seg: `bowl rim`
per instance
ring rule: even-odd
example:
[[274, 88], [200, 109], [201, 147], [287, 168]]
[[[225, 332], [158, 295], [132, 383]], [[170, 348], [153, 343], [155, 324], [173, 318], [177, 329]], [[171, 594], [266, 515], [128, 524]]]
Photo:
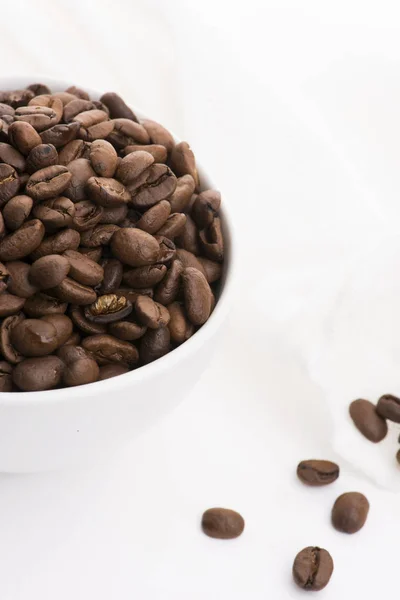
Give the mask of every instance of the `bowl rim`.
[[[54, 404], [64, 401], [78, 401], [83, 396], [92, 396], [107, 393], [118, 393], [120, 389], [129, 387], [157, 376], [178, 366], [184, 356], [194, 355], [199, 348], [210, 339], [228, 314], [232, 295], [234, 266], [236, 262], [236, 246], [233, 223], [224, 203], [220, 211], [224, 230], [229, 243], [229, 249], [224, 263], [225, 269], [223, 286], [217, 303], [207, 322], [190, 338], [172, 351], [157, 360], [121, 375], [107, 379], [79, 386], [37, 391], [0, 392], [0, 406], [32, 404], [36, 403], [45, 404]], [[38, 75], [34, 78], [30, 76], [0, 77], [0, 90], [23, 89], [35, 81], [45, 84], [57, 91], [64, 91], [67, 87], [74, 85], [81, 87], [95, 98], [99, 98], [104, 93], [78, 82], [72, 83], [67, 80]], [[203, 167], [201, 162], [196, 159], [196, 163], [201, 179], [206, 181], [207, 188], [218, 189]], [[142, 118], [149, 118], [144, 111], [129, 103], [133, 111]], [[169, 130], [177, 142], [182, 141], [173, 131]]]

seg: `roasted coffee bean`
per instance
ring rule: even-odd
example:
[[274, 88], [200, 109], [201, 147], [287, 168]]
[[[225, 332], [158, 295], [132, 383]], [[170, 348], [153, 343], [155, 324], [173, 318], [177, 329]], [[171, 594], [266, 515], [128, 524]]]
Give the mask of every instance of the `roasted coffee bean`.
[[50, 315], [46, 315], [41, 319], [53, 325], [56, 331], [57, 347], [58, 348], [64, 345], [68, 340], [71, 336], [73, 332], [73, 324], [70, 318], [63, 314], [52, 314]]
[[16, 110], [9, 105], [1, 102], [0, 105], [0, 117], [1, 119], [4, 115], [14, 117], [15, 111]]
[[51, 389], [55, 387], [60, 383], [64, 365], [62, 361], [56, 356], [46, 356], [37, 358], [28, 358], [18, 364], [13, 370], [12, 377], [13, 381], [18, 388], [23, 391], [39, 391]]
[[155, 238], [159, 244], [159, 253], [158, 257], [157, 262], [163, 263], [167, 263], [174, 259], [176, 255], [176, 248], [174, 243], [168, 238], [164, 236], [156, 235]]
[[[80, 241], [80, 234], [73, 229], [66, 228], [51, 236], [46, 237], [31, 255], [32, 260], [34, 261], [43, 256], [51, 254], [61, 254], [67, 250], [75, 250], [78, 248]], [[1, 254], [1, 242], [0, 244], [0, 256]], [[31, 224], [31, 221], [27, 222]], [[16, 234], [20, 231], [19, 229]]]
[[68, 339], [64, 344], [64, 346], [69, 345], [73, 346], [77, 346], [79, 345], [81, 341], [81, 337], [78, 332], [74, 332]]
[[166, 148], [168, 153], [172, 151], [175, 144], [174, 139], [170, 132], [160, 124], [156, 122], [149, 119], [144, 119], [142, 122], [143, 127], [145, 128], [150, 138], [151, 143], [161, 145]]
[[65, 302], [77, 305], [83, 305], [92, 304], [96, 299], [96, 294], [92, 288], [83, 285], [66, 276], [60, 284], [48, 290], [48, 293]]
[[82, 254], [88, 256], [89, 258], [95, 262], [99, 263], [102, 257], [103, 247], [87, 248], [79, 246], [78, 251]]
[[211, 508], [203, 513], [201, 525], [204, 533], [210, 537], [220, 539], [233, 539], [239, 537], [243, 532], [245, 526], [245, 522], [242, 516], [237, 512], [230, 509], [220, 508]]
[[157, 231], [157, 235], [161, 235], [166, 237], [172, 240], [182, 232], [185, 226], [186, 220], [186, 216], [182, 213], [172, 213], [168, 218], [164, 225]]
[[7, 317], [2, 321], [0, 328], [0, 348], [1, 354], [8, 363], [17, 364], [24, 359], [23, 355], [18, 352], [14, 347], [11, 342], [10, 337], [11, 332], [14, 327], [23, 321], [25, 317], [24, 317], [23, 313], [17, 313], [17, 314]]
[[201, 248], [206, 257], [217, 262], [222, 262], [224, 257], [224, 246], [223, 237], [220, 219], [215, 217], [211, 225], [207, 229], [200, 231], [199, 236]]
[[103, 269], [104, 274], [103, 279], [100, 286], [96, 290], [101, 294], [107, 294], [114, 293], [119, 287], [121, 283], [123, 275], [123, 266], [119, 260], [110, 258], [111, 259], [103, 259], [100, 263]]
[[26, 169], [28, 173], [32, 174], [37, 171], [47, 167], [53, 166], [59, 164], [58, 159], [59, 161], [58, 153], [55, 147], [51, 144], [40, 144], [32, 149], [29, 154], [26, 160]]
[[332, 462], [324, 460], [306, 460], [300, 462], [297, 467], [297, 475], [300, 480], [307, 485], [312, 486], [323, 486], [334, 482], [339, 476], [339, 466]]
[[161, 327], [158, 329], [148, 329], [141, 339], [140, 342], [140, 358], [143, 364], [147, 364], [162, 357], [170, 351], [170, 334], [167, 327]]
[[7, 288], [10, 293], [23, 298], [28, 298], [36, 293], [38, 290], [36, 286], [32, 284], [29, 278], [31, 267], [28, 263], [20, 261], [12, 261], [6, 263], [6, 267], [10, 275], [10, 281]]
[[26, 88], [31, 91], [32, 91], [35, 96], [40, 95], [46, 94], [50, 94], [51, 93], [49, 88], [45, 84], [39, 83], [35, 83], [30, 85]]
[[216, 282], [221, 278], [222, 274], [222, 264], [199, 256], [198, 259], [202, 267], [205, 274], [207, 280], [209, 284]]
[[12, 197], [3, 208], [3, 215], [5, 223], [8, 229], [14, 231], [18, 229], [26, 220], [30, 215], [33, 205], [33, 200], [28, 196], [22, 195]]
[[32, 149], [42, 143], [42, 139], [36, 130], [28, 123], [20, 121], [16, 121], [11, 124], [8, 129], [8, 136], [11, 144], [24, 155], [28, 156]]
[[152, 144], [148, 145], [130, 145], [125, 147], [123, 153], [127, 155], [133, 152], [139, 151], [143, 151], [147, 152], [153, 156], [154, 162], [159, 163], [165, 163], [167, 160], [167, 149], [161, 145]]
[[124, 283], [133, 288], [141, 288], [152, 287], [161, 281], [167, 272], [167, 266], [160, 264], [161, 265], [152, 265], [143, 267], [139, 267], [135, 269], [124, 272], [123, 279]]
[[73, 118], [73, 122], [78, 122], [80, 126], [78, 137], [86, 141], [92, 141], [107, 137], [113, 130], [114, 126], [111, 120], [109, 121], [107, 112], [97, 109], [93, 109], [91, 110], [85, 111], [77, 115]]
[[96, 362], [93, 358], [83, 347], [68, 345], [62, 347], [58, 352], [58, 354], [65, 366], [63, 373], [63, 383], [67, 386], [75, 386], [95, 382], [99, 376], [99, 368]]
[[0, 242], [0, 260], [7, 261], [18, 260], [28, 255], [40, 246], [45, 233], [43, 224], [38, 219], [33, 219], [22, 224], [21, 227], [14, 232], [8, 235], [2, 240]]
[[63, 105], [61, 100], [53, 95], [47, 94], [43, 94], [45, 95], [40, 95], [36, 96], [29, 101], [28, 106], [39, 106], [46, 107], [54, 111], [57, 116], [57, 120], [56, 123], [60, 122], [63, 112]]
[[119, 182], [116, 179], [100, 177], [92, 177], [87, 181], [86, 188], [87, 195], [92, 199], [92, 201], [101, 206], [107, 207], [111, 207], [122, 204], [127, 204], [130, 200], [130, 195], [127, 189]]
[[90, 97], [88, 93], [84, 90], [76, 86], [72, 85], [65, 90], [66, 92], [74, 95], [81, 99], [88, 100], [90, 100]]
[[82, 140], [72, 140], [61, 149], [59, 153], [59, 159], [58, 164], [66, 166], [71, 162], [79, 158], [89, 158], [91, 146], [91, 144]]
[[104, 120], [86, 129], [81, 128], [78, 136], [87, 141], [94, 141], [107, 138], [112, 132], [114, 127], [113, 121], [108, 120]]
[[185, 175], [178, 178], [176, 188], [173, 194], [170, 196], [169, 201], [171, 205], [171, 212], [185, 212], [188, 206], [194, 192], [195, 188], [195, 181], [191, 175]]
[[8, 164], [20, 173], [24, 171], [26, 167], [26, 162], [24, 156], [17, 150], [9, 144], [5, 143], [0, 143], [0, 162]]
[[67, 303], [65, 303], [56, 298], [51, 297], [43, 293], [38, 293], [27, 299], [23, 307], [26, 315], [33, 318], [39, 318], [49, 314], [62, 314], [66, 312], [67, 308]]
[[129, 370], [128, 368], [121, 365], [115, 364], [110, 364], [101, 366], [98, 380], [100, 381], [127, 373]]
[[151, 298], [153, 297], [153, 288], [148, 288], [136, 289], [120, 287], [113, 293], [119, 297], [123, 296], [128, 300], [134, 305], [138, 297], [143, 295], [147, 296]]
[[[65, 197], [61, 196], [59, 197], [44, 201], [37, 205], [33, 209], [33, 216], [41, 220], [47, 232], [52, 233], [62, 228], [71, 226], [72, 225], [76, 210], [75, 206], [71, 200]], [[3, 212], [15, 199], [20, 197], [17, 196], [8, 202]], [[22, 198], [28, 198], [32, 203], [32, 199], [27, 196], [23, 196]]]
[[175, 191], [177, 180], [174, 174], [168, 166], [161, 164], [153, 164], [140, 176], [131, 184], [129, 185], [128, 189], [131, 195], [131, 203], [136, 209], [144, 210], [153, 206], [162, 200], [168, 199]]
[[104, 273], [103, 268], [96, 262], [76, 251], [72, 250], [68, 250], [62, 256], [66, 258], [70, 265], [69, 276], [84, 285], [93, 286], [99, 285], [103, 281]]
[[83, 308], [78, 306], [72, 306], [71, 308], [70, 315], [73, 322], [80, 330], [89, 335], [93, 335], [98, 334], [107, 333], [107, 327], [106, 325], [89, 321], [85, 318]]
[[378, 415], [375, 405], [367, 400], [363, 399], [359, 399], [352, 402], [349, 409], [350, 415], [357, 429], [370, 441], [376, 443], [382, 441], [386, 436], [388, 431], [388, 427], [385, 419]]
[[88, 230], [92, 228], [98, 224], [102, 216], [103, 212], [103, 208], [87, 200], [85, 200], [75, 204], [75, 215], [73, 221], [73, 227], [78, 231], [82, 232]]
[[53, 324], [40, 319], [25, 319], [13, 327], [10, 333], [10, 339], [13, 346], [25, 357], [36, 357], [50, 355], [57, 347], [57, 330]]
[[104, 178], [112, 178], [117, 168], [118, 158], [117, 154], [113, 146], [105, 140], [100, 139], [93, 142], [90, 147], [89, 158], [91, 165], [97, 175]]
[[[124, 264], [135, 267], [144, 266], [156, 263], [159, 256], [160, 250], [159, 244], [155, 238], [149, 234], [139, 229], [124, 229], [122, 228], [114, 233], [110, 243], [111, 249], [115, 257], [119, 259]], [[1, 259], [1, 242], [0, 244], [0, 261]]]
[[126, 204], [118, 205], [113, 207], [103, 208], [102, 213], [99, 223], [102, 224], [121, 224], [123, 220], [127, 217], [128, 211], [128, 206]]
[[94, 303], [84, 308], [84, 315], [88, 321], [104, 324], [112, 323], [126, 318], [132, 311], [133, 307], [129, 300], [123, 297], [119, 297], [114, 294], [109, 294], [98, 297]]
[[72, 176], [67, 167], [60, 165], [53, 165], [55, 166], [46, 167], [34, 173], [30, 178], [26, 186], [26, 192], [36, 201], [45, 200], [60, 195], [63, 191], [67, 189], [71, 181]]
[[130, 367], [134, 366], [138, 361], [139, 355], [136, 347], [128, 342], [122, 341], [110, 335], [104, 334], [86, 337], [82, 342], [82, 346], [87, 350], [91, 352], [99, 365], [102, 365], [110, 363], [116, 363]]
[[[376, 408], [377, 414], [384, 419], [386, 419], [400, 424], [400, 398], [390, 394], [385, 394], [379, 398]], [[0, 250], [1, 248], [1, 242], [0, 244]], [[0, 257], [1, 260], [1, 254]]]
[[133, 341], [139, 339], [143, 336], [147, 329], [145, 326], [137, 323], [133, 320], [122, 320], [117, 322], [108, 324], [108, 332], [112, 335], [119, 339], [126, 341]]
[[59, 124], [52, 127], [40, 133], [41, 143], [48, 144], [46, 143], [53, 144], [57, 148], [64, 146], [69, 142], [77, 137], [80, 127], [79, 122], [73, 122], [66, 124]]
[[168, 324], [171, 340], [173, 342], [177, 344], [181, 344], [192, 336], [195, 331], [193, 324], [187, 319], [183, 305], [179, 302], [174, 302], [167, 306], [170, 316], [170, 320]]
[[171, 265], [167, 273], [161, 282], [157, 287], [155, 293], [155, 300], [160, 303], [166, 306], [175, 301], [178, 296], [182, 282], [182, 278], [183, 266], [180, 260], [174, 260]]
[[180, 248], [177, 248], [176, 253], [176, 259], [181, 262], [184, 268], [192, 267], [198, 270], [206, 276], [206, 273], [198, 257], [184, 249]]
[[23, 308], [26, 301], [25, 298], [21, 298], [5, 291], [0, 295], [0, 317], [4, 317], [16, 314]]
[[81, 245], [85, 247], [97, 247], [100, 245], [108, 245], [115, 232], [119, 230], [119, 226], [112, 224], [100, 224], [92, 228], [81, 233]]
[[85, 187], [89, 179], [95, 175], [95, 173], [88, 159], [80, 158], [69, 163], [67, 168], [72, 177], [67, 187], [64, 192], [64, 196], [68, 197], [75, 203], [86, 199]]
[[326, 587], [329, 582], [333, 572], [334, 566], [332, 558], [327, 550], [317, 547], [307, 547], [298, 553], [294, 561], [293, 568], [293, 576], [294, 580], [298, 586], [307, 591], [319, 591]]
[[7, 99], [7, 103], [11, 105], [14, 108], [25, 105], [33, 98], [34, 94], [32, 90], [28, 89], [24, 89], [22, 90], [17, 90], [10, 92], [6, 92]]
[[171, 210], [170, 204], [167, 200], [163, 200], [147, 210], [136, 223], [136, 227], [145, 231], [151, 234], [155, 234], [164, 224], [167, 220], [170, 214]]
[[64, 122], [68, 123], [72, 121], [76, 116], [85, 111], [89, 111], [95, 108], [95, 104], [91, 101], [87, 99], [77, 98], [72, 100], [64, 106], [63, 113], [63, 118]]
[[129, 154], [122, 159], [119, 164], [116, 173], [116, 178], [125, 185], [128, 185], [134, 182], [134, 180], [140, 176], [154, 163], [154, 159], [152, 155], [143, 151], [139, 151], [134, 153]]
[[11, 365], [5, 361], [0, 361], [0, 392], [4, 393], [8, 392], [12, 392], [12, 373], [13, 369]]
[[64, 107], [66, 105], [73, 100], [77, 98], [75, 95], [66, 91], [62, 91], [64, 92], [56, 92], [52, 94], [52, 96], [60, 99]]
[[181, 215], [185, 217], [185, 221], [182, 230], [178, 235], [175, 241], [177, 245], [182, 248], [192, 253], [192, 254], [199, 255], [200, 251], [197, 226], [189, 215]]
[[57, 124], [59, 119], [57, 114], [51, 108], [39, 105], [31, 105], [27, 106], [23, 106], [16, 109], [15, 114], [15, 121], [19, 121], [28, 122], [36, 131], [40, 132]]
[[196, 326], [204, 324], [210, 315], [212, 303], [212, 291], [204, 275], [196, 269], [189, 267], [183, 270], [182, 276], [185, 305], [186, 312], [190, 321]]
[[29, 278], [33, 285], [42, 290], [50, 289], [60, 284], [68, 275], [70, 268], [70, 263], [66, 257], [55, 254], [50, 254], [37, 259], [30, 268]]
[[171, 167], [177, 176], [182, 176], [187, 174], [192, 176], [195, 182], [197, 188], [199, 185], [199, 178], [196, 166], [195, 158], [193, 152], [187, 142], [181, 142], [172, 148], [170, 159]]
[[162, 305], [154, 301], [150, 298], [146, 296], [139, 296], [135, 303], [135, 312], [138, 322], [152, 329], [156, 329], [167, 326], [170, 319], [170, 315], [168, 309]]
[[20, 181], [18, 176], [14, 168], [9, 165], [5, 164], [0, 164], [0, 208], [2, 208], [11, 198], [17, 194], [20, 187]]
[[118, 118], [129, 119], [133, 121], [138, 122], [137, 118], [133, 111], [129, 108], [120, 96], [116, 93], [108, 92], [101, 96], [100, 100], [103, 104], [107, 106], [110, 112], [110, 117], [114, 119]]
[[7, 289], [9, 284], [10, 284], [10, 274], [8, 270], [4, 264], [0, 262], [0, 294], [1, 294]]
[[123, 118], [112, 119], [113, 128], [112, 132], [107, 136], [107, 140], [118, 150], [122, 150], [126, 146], [136, 144], [149, 144], [150, 139], [144, 127], [140, 124], [131, 120]]
[[332, 525], [339, 531], [351, 534], [358, 532], [365, 525], [369, 510], [369, 503], [367, 499], [363, 494], [356, 492], [348, 492], [338, 497], [334, 504], [332, 511]]

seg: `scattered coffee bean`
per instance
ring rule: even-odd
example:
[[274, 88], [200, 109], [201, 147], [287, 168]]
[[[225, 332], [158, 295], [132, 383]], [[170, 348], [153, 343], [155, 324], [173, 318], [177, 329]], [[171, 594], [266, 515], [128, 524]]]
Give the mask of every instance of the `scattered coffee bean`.
[[211, 508], [204, 512], [201, 524], [204, 533], [210, 537], [221, 539], [233, 539], [239, 537], [243, 532], [245, 525], [243, 517], [237, 512], [230, 509], [220, 508]]
[[377, 412], [376, 406], [367, 400], [363, 399], [359, 399], [352, 402], [349, 409], [350, 415], [357, 429], [370, 441], [376, 443], [382, 441], [386, 436], [388, 431], [388, 427], [385, 419], [380, 416]]
[[323, 486], [334, 482], [339, 476], [339, 466], [335, 463], [324, 460], [305, 460], [298, 463], [297, 472], [298, 478], [304, 483], [310, 486]]
[[365, 525], [369, 510], [369, 503], [367, 499], [363, 494], [356, 492], [348, 492], [338, 497], [334, 504], [332, 511], [332, 525], [339, 531], [351, 534], [358, 532]]
[[385, 394], [379, 398], [376, 408], [376, 411], [380, 417], [400, 424], [400, 398], [390, 394]]
[[293, 565], [293, 576], [294, 580], [298, 586], [307, 591], [319, 591], [326, 587], [329, 582], [333, 572], [334, 566], [332, 558], [327, 550], [317, 547], [307, 547], [300, 551], [295, 558]]

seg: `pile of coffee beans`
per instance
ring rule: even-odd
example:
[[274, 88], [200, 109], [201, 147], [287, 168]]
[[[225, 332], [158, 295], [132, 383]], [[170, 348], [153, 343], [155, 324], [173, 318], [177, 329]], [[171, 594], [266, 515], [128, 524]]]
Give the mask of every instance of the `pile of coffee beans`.
[[140, 120], [116, 93], [106, 93], [97, 101], [76, 86], [55, 94], [45, 85], [33, 84], [22, 90], [0, 92], [0, 391], [33, 391], [85, 384], [122, 374], [158, 359], [184, 342], [207, 321], [214, 307], [224, 258], [224, 243], [219, 211], [221, 200], [219, 191], [201, 190], [194, 154], [186, 142], [177, 143], [163, 126], [151, 120]]

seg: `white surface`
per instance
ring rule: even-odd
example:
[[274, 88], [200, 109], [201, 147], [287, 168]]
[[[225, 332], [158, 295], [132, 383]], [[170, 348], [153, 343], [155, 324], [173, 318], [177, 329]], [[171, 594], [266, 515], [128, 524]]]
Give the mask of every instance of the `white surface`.
[[[322, 318], [351, 263], [377, 238], [397, 229], [398, 98], [400, 63], [399, 17], [395, 2], [254, 0], [225, 2], [219, 0], [152, 2], [102, 2], [48, 2], [16, 2], [3, 8], [3, 75], [35, 71], [117, 89], [189, 140], [221, 186], [227, 203], [241, 220], [242, 287], [224, 339], [211, 368], [189, 398], [173, 415], [105, 465], [91, 471], [26, 477], [3, 477], [0, 497], [1, 565], [0, 592], [2, 600], [132, 599], [157, 600], [231, 600], [294, 599], [303, 596], [291, 583], [291, 560], [301, 547], [315, 543], [330, 549], [337, 566], [331, 583], [319, 597], [329, 600], [363, 598], [392, 598], [398, 586], [397, 549], [400, 530], [399, 495], [379, 489], [345, 463], [337, 483], [323, 490], [307, 490], [294, 479], [295, 466], [300, 459], [310, 457], [336, 458], [331, 448], [333, 425], [324, 393], [310, 379], [305, 365], [320, 337]], [[366, 527], [350, 538], [332, 530], [328, 514], [337, 494], [353, 489], [367, 493], [372, 507]], [[202, 510], [219, 503], [242, 511], [248, 524], [241, 539], [227, 544], [205, 538], [197, 527]], [[15, 20], [20, 8], [27, 21]]]

